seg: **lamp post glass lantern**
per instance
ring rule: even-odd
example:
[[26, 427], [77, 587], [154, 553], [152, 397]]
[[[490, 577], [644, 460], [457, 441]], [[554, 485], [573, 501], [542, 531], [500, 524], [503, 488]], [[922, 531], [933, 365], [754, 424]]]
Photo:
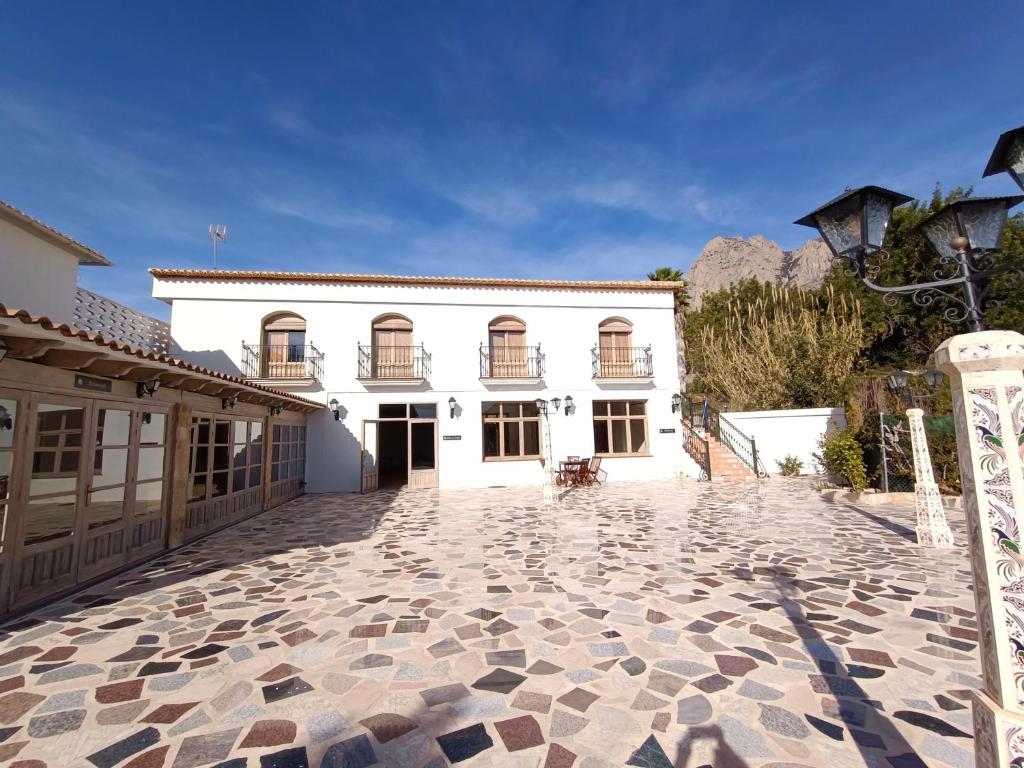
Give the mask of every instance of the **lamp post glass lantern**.
[[1024, 191], [1024, 125], [1001, 135], [997, 141], [983, 175], [987, 177], [1005, 171]]
[[905, 370], [898, 370], [890, 373], [887, 377], [887, 384], [889, 389], [894, 392], [899, 392], [905, 389], [908, 383], [910, 372]]
[[924, 372], [923, 377], [926, 383], [930, 389], [935, 390], [941, 386], [945, 376], [941, 371], [934, 369], [930, 369]]

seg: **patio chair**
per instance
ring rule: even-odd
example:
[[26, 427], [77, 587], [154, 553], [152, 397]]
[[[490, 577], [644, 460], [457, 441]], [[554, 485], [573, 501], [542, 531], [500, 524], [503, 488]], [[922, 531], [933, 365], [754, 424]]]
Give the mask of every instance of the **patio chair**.
[[602, 460], [600, 457], [595, 457], [590, 460], [589, 468], [585, 470], [587, 477], [586, 481], [588, 485], [594, 483], [601, 484], [601, 480], [599, 476], [601, 470], [600, 468]]

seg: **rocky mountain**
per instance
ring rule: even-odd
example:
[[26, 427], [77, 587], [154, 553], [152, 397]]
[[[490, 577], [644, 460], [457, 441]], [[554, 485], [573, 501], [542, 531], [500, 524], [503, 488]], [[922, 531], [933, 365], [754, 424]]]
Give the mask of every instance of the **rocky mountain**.
[[821, 239], [812, 239], [793, 251], [784, 251], [775, 242], [756, 234], [748, 239], [740, 237], [716, 237], [709, 241], [686, 275], [689, 286], [691, 308], [698, 310], [704, 294], [716, 291], [748, 278], [756, 278], [761, 281], [796, 287], [811, 288], [819, 287], [831, 269], [831, 252]]

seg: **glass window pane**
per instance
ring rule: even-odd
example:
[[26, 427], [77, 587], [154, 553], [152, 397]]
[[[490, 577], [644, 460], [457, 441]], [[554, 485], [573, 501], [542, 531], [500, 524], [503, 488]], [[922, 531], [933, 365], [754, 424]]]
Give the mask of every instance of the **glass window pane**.
[[201, 472], [205, 472], [208, 468], [209, 448], [205, 446], [201, 446], [196, 449], [194, 467], [195, 471]]
[[227, 472], [216, 472], [212, 474], [212, 481], [211, 498], [214, 498], [228, 494], [228, 482], [229, 476]]
[[501, 403], [501, 415], [504, 417], [518, 417], [520, 414], [520, 403]]
[[504, 456], [519, 456], [521, 452], [520, 447], [519, 422], [503, 422], [504, 434]]
[[140, 441], [142, 445], [153, 444], [164, 444], [166, 439], [166, 415], [162, 413], [148, 413], [143, 413], [140, 429]]
[[434, 423], [412, 423], [411, 428], [411, 447], [412, 469], [435, 469], [435, 452]]
[[646, 401], [630, 401], [629, 406], [629, 413], [632, 415], [641, 415], [646, 413]]
[[497, 457], [500, 455], [499, 450], [499, 426], [497, 422], [484, 423], [483, 433], [484, 457]]
[[33, 466], [32, 471], [34, 475], [52, 474], [56, 465], [56, 453], [52, 451], [41, 451], [37, 450], [33, 455]]
[[276, 464], [276, 463], [272, 465], [271, 474], [271, 478], [272, 482], [277, 482], [281, 477], [281, 464]]
[[593, 414], [596, 416], [607, 416], [609, 412], [609, 405], [608, 401], [593, 401]]
[[197, 444], [208, 444], [210, 440], [210, 423], [209, 419], [199, 417], [198, 422], [195, 418], [196, 425], [195, 440]]
[[13, 469], [13, 465], [14, 455], [13, 451], [8, 451], [0, 450], [0, 501], [7, 499], [10, 494], [10, 481]]
[[153, 482], [141, 483], [136, 486], [135, 499], [134, 515], [139, 516], [160, 511], [162, 505], [163, 491], [163, 482]]
[[614, 420], [609, 422], [611, 430], [612, 440], [612, 453], [627, 453], [626, 428], [626, 421], [622, 420]]
[[227, 444], [229, 441], [230, 428], [231, 422], [227, 421], [215, 421], [215, 443], [220, 444]]
[[500, 410], [500, 403], [494, 402], [484, 402], [482, 405], [482, 412], [485, 417], [498, 417]]
[[90, 530], [121, 521], [124, 509], [125, 486], [120, 486], [113, 488], [108, 488], [95, 491], [89, 494], [88, 505], [88, 526]]
[[609, 403], [611, 416], [622, 416], [626, 415], [626, 409], [627, 403], [624, 401], [612, 401]]
[[13, 446], [15, 420], [17, 413], [17, 401], [6, 399], [0, 399], [0, 448], [9, 448]]
[[281, 424], [274, 424], [272, 432], [272, 439], [274, 443], [280, 442], [281, 430]]
[[262, 467], [258, 466], [254, 466], [249, 468], [248, 487], [252, 488], [260, 486], [262, 478]]
[[523, 421], [523, 430], [524, 455], [535, 456], [540, 456], [540, 425], [539, 421]]
[[37, 447], [48, 447], [55, 448], [60, 445], [61, 435], [56, 433], [49, 434], [38, 434], [36, 442]]
[[163, 446], [155, 447], [140, 447], [138, 461], [137, 478], [140, 482], [148, 480], [158, 479], [163, 477], [164, 466], [164, 455], [165, 449]]
[[645, 424], [643, 419], [630, 419], [628, 423], [630, 432], [630, 450], [634, 453], [647, 453]]
[[262, 438], [263, 426], [262, 422], [256, 421], [252, 421], [250, 427], [250, 444], [262, 443]]
[[31, 545], [71, 535], [75, 512], [76, 501], [74, 493], [42, 499], [29, 499], [26, 511], [26, 524], [25, 545]]
[[227, 470], [229, 467], [230, 448], [226, 445], [221, 446], [219, 445], [214, 447], [213, 466], [213, 471]]
[[[96, 449], [93, 476], [93, 487], [104, 487], [124, 484], [126, 480], [128, 457], [128, 448], [109, 448], [107, 449]], [[64, 455], [69, 455], [66, 451]]]
[[194, 477], [189, 501], [202, 500], [206, 498], [206, 490], [207, 474], [199, 474]]
[[59, 473], [77, 473], [79, 466], [79, 462], [80, 450], [66, 450], [60, 453], [60, 462]]
[[130, 441], [131, 411], [100, 408], [97, 415], [96, 444], [101, 446], [128, 445]]
[[245, 444], [248, 439], [247, 434], [248, 422], [244, 421], [232, 421], [232, 427], [233, 443], [238, 444]]
[[276, 463], [280, 461], [281, 451], [281, 445], [278, 443], [274, 443], [272, 447], [272, 462]]
[[246, 466], [248, 463], [248, 450], [245, 444], [240, 445], [236, 444], [233, 448], [233, 465], [236, 467]]
[[609, 448], [608, 433], [608, 422], [603, 420], [594, 420], [594, 435], [595, 453], [602, 454], [610, 452]]
[[244, 468], [234, 470], [232, 480], [232, 492], [238, 492], [246, 489], [247, 468]]
[[534, 401], [522, 403], [522, 412], [524, 417], [536, 417], [539, 415], [539, 411]]
[[432, 419], [437, 417], [437, 404], [410, 404], [410, 416], [414, 418], [430, 418]]

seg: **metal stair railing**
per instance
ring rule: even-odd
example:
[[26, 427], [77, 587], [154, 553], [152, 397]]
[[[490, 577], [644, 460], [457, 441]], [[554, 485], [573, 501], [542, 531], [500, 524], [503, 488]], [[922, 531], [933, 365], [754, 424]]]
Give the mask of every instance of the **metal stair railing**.
[[684, 448], [688, 454], [698, 465], [701, 471], [700, 480], [711, 480], [710, 444], [705, 438], [701, 436], [685, 417], [681, 422], [684, 428]]
[[690, 400], [690, 412], [691, 424], [694, 419], [699, 419], [700, 427], [706, 435], [711, 436], [736, 456], [759, 478], [767, 478], [769, 475], [759, 457], [755, 439], [748, 436], [727, 418], [711, 405], [706, 396], [695, 409], [695, 401]]

